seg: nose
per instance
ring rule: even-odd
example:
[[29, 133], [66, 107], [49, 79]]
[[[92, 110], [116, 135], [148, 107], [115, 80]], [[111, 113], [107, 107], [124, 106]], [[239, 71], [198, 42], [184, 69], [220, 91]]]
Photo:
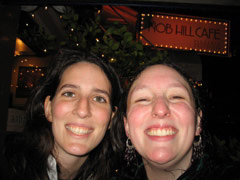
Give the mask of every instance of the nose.
[[163, 97], [159, 97], [154, 101], [152, 111], [152, 116], [155, 117], [162, 118], [166, 116], [169, 116], [170, 114], [169, 104], [168, 104], [167, 100]]
[[73, 110], [73, 113], [78, 115], [81, 118], [86, 118], [90, 116], [91, 116], [91, 111], [89, 102], [88, 98], [85, 98], [83, 97], [81, 98], [77, 101]]

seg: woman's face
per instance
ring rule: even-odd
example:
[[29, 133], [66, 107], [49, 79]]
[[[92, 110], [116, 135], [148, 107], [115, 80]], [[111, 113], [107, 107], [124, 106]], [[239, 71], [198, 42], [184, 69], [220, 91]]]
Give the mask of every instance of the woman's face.
[[197, 128], [200, 122], [200, 118], [197, 124], [196, 123], [195, 107], [192, 92], [188, 84], [178, 72], [171, 68], [164, 65], [155, 65], [149, 67], [143, 71], [133, 84], [128, 94], [127, 107], [127, 114], [124, 120], [126, 133], [131, 140], [136, 149], [144, 159], [142, 160], [146, 163], [154, 164], [160, 167], [171, 167], [175, 166], [185, 167], [189, 165], [192, 151], [191, 148], [193, 142], [194, 136], [200, 134], [200, 128]]
[[45, 100], [44, 109], [45, 107], [45, 114], [49, 122], [52, 122], [52, 127], [55, 143], [55, 150], [60, 155], [69, 155], [80, 156], [85, 155], [96, 147], [102, 140], [109, 125], [112, 114], [110, 98], [111, 94], [111, 86], [109, 81], [104, 72], [95, 64], [84, 62], [79, 62], [68, 67], [63, 74], [55, 95], [51, 101], [49, 95]]

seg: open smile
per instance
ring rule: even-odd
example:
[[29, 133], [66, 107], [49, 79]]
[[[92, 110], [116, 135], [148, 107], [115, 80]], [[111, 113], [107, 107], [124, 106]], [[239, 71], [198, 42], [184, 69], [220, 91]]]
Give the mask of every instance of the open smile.
[[65, 125], [66, 129], [70, 131], [74, 134], [79, 135], [84, 135], [89, 134], [94, 131], [92, 130], [94, 129], [89, 128], [76, 126], [70, 125], [66, 125], [66, 127]]
[[171, 127], [165, 128], [158, 128], [154, 127], [156, 128], [150, 128], [146, 130], [147, 135], [152, 136], [157, 136], [161, 137], [165, 136], [169, 136], [173, 135], [177, 133], [176, 129]]

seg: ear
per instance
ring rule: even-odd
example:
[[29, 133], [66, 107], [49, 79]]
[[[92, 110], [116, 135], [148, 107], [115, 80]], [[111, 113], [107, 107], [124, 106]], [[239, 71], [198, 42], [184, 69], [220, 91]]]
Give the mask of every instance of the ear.
[[128, 122], [126, 116], [122, 117], [124, 118], [124, 124], [125, 132], [128, 138], [129, 136], [129, 127]]
[[202, 130], [201, 122], [202, 116], [202, 110], [199, 110], [199, 113], [197, 117], [196, 130], [195, 135], [198, 136], [199, 136]]
[[46, 119], [50, 122], [52, 122], [52, 118], [51, 103], [50, 96], [48, 96], [45, 98], [44, 105], [44, 111]]
[[114, 106], [114, 111], [112, 111], [111, 118], [112, 120], [115, 115], [118, 109], [118, 107], [116, 106]]
[[118, 107], [116, 106], [114, 106], [114, 111], [112, 111], [110, 121], [108, 127], [108, 129], [110, 129], [112, 124], [112, 120], [114, 117], [118, 109]]

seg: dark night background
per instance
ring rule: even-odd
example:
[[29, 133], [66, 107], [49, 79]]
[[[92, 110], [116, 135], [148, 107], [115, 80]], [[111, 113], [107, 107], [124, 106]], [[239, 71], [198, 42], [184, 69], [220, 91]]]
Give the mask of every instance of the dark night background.
[[[221, 4], [207, 3], [209, 4], [198, 3], [194, 4], [185, 2], [177, 3], [162, 1], [152, 2], [154, 1], [134, 1], [127, 1], [123, 3], [123, 1], [70, 1], [67, 3], [63, 1], [53, 1], [57, 4], [68, 5], [82, 6], [87, 4], [88, 6], [97, 5], [126, 5], [139, 12], [158, 12], [178, 14], [182, 14], [192, 16], [206, 17], [216, 19], [221, 19], [230, 21], [230, 56], [228, 57], [199, 54], [202, 66], [202, 79], [203, 85], [200, 90], [204, 92], [206, 100], [206, 107], [205, 114], [208, 124], [209, 131], [221, 138], [227, 139], [233, 137], [238, 138], [238, 129], [240, 126], [240, 121], [238, 116], [239, 110], [238, 104], [239, 96], [239, 77], [240, 72], [239, 68], [240, 54], [240, 4]], [[1, 83], [0, 96], [2, 101], [0, 105], [1, 111], [0, 133], [1, 137], [5, 137], [6, 131], [7, 108], [10, 103], [8, 98], [10, 83], [11, 69], [14, 51], [14, 45], [17, 32], [15, 28], [19, 21], [18, 20], [19, 15], [16, 10], [19, 10], [17, 6], [22, 4], [27, 5], [45, 5], [40, 2], [22, 1], [10, 2], [4, 1], [0, 6], [0, 52], [2, 55], [0, 62], [0, 77]], [[14, 13], [13, 17], [9, 17], [7, 13]], [[2, 146], [4, 138], [1, 138], [0, 147]], [[3, 37], [8, 37], [7, 41]], [[15, 20], [8, 20], [12, 18]], [[54, 3], [49, 1], [48, 3]]]

